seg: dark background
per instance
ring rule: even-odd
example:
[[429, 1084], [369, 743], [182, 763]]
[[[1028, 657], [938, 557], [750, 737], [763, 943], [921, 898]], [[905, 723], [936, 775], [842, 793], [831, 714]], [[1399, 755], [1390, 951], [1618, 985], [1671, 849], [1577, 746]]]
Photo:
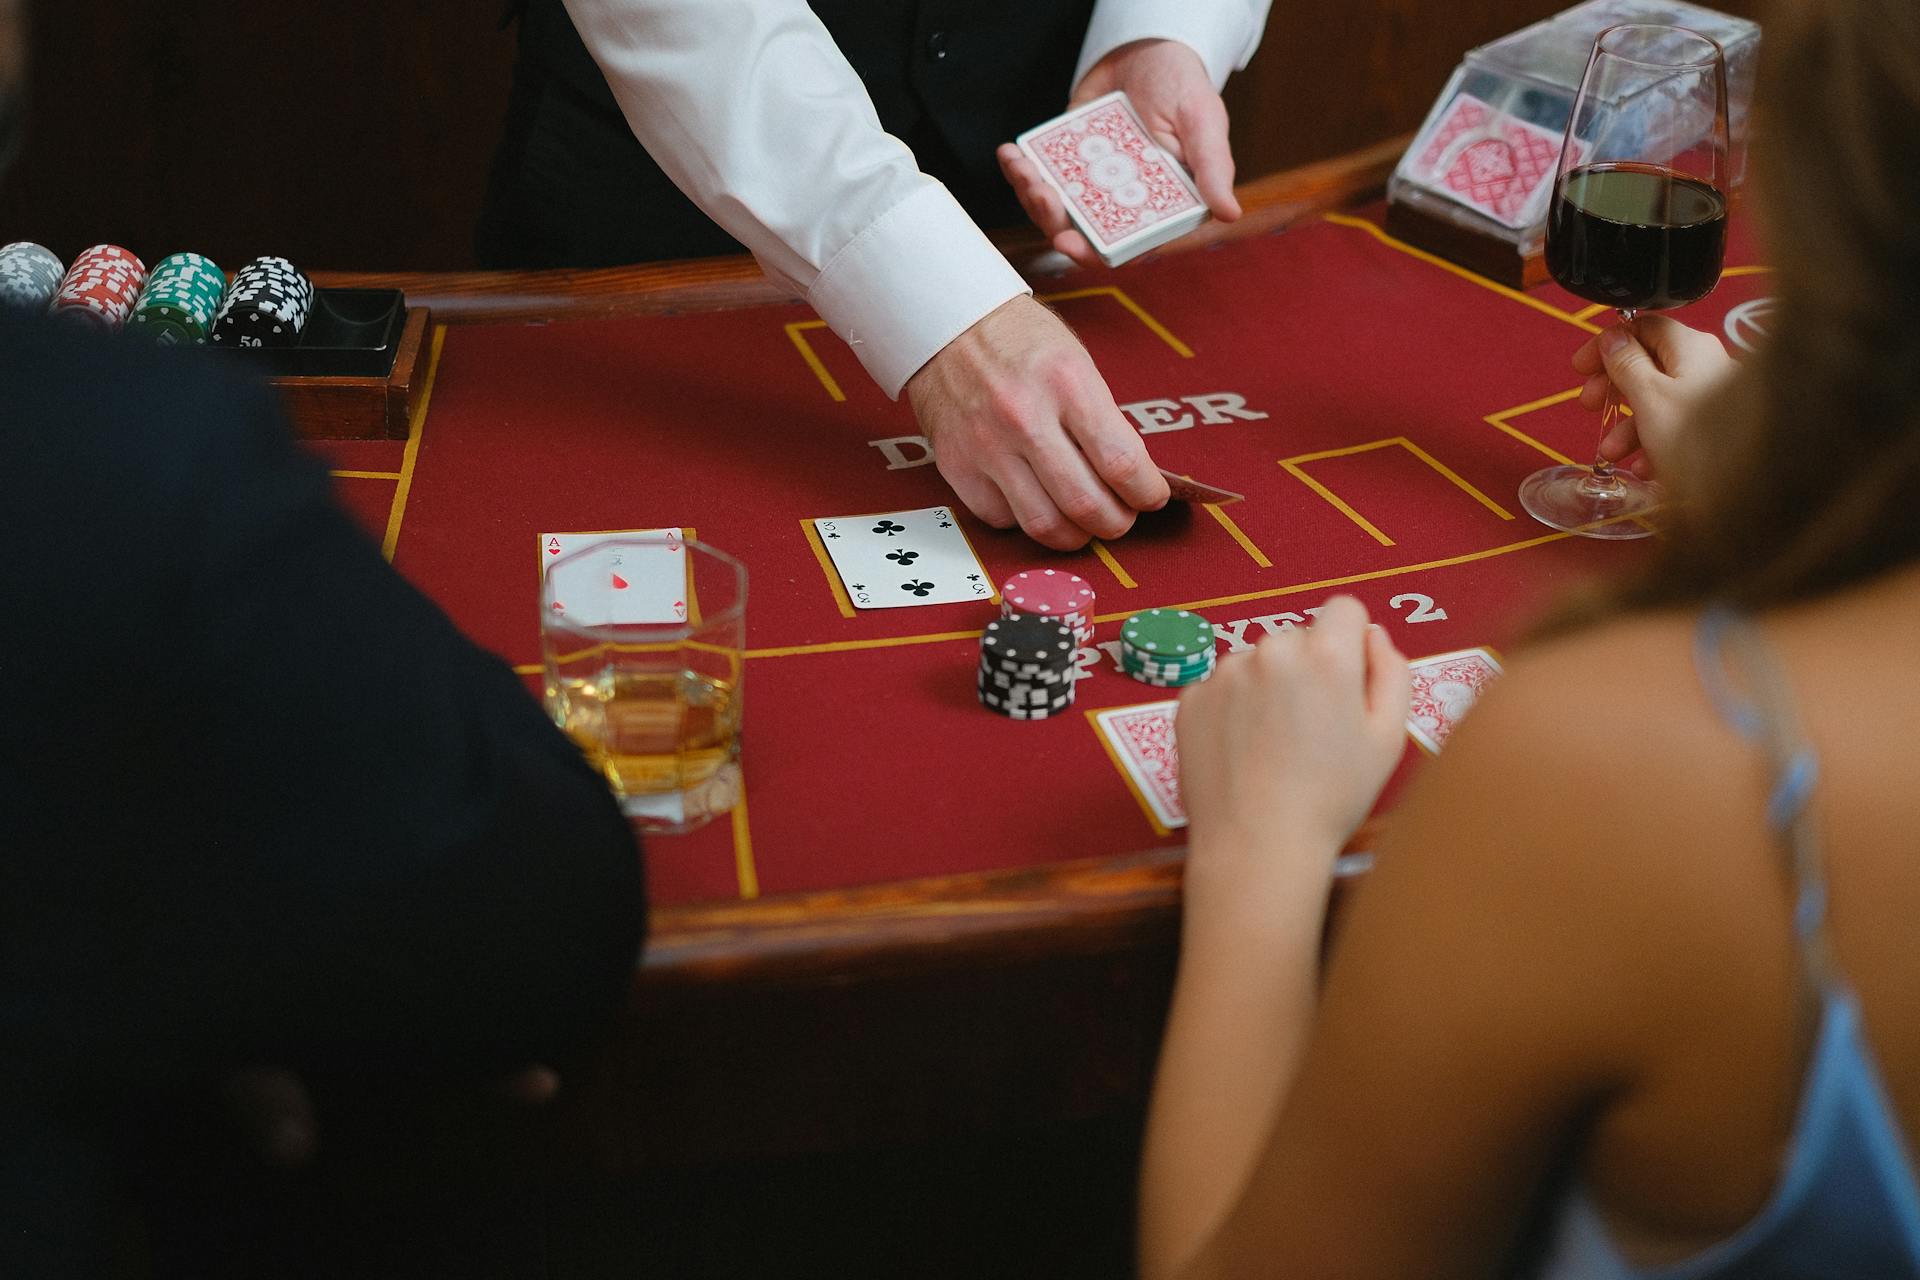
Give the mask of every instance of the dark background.
[[[35, 70], [27, 148], [0, 194], [0, 240], [41, 240], [64, 258], [95, 242], [122, 243], [148, 260], [189, 247], [226, 262], [277, 252], [312, 270], [460, 269], [472, 265], [472, 227], [507, 96], [513, 34], [496, 28], [497, 0], [323, 0], [239, 3], [204, 0], [31, 0]], [[1227, 91], [1242, 179], [1353, 150], [1416, 127], [1464, 50], [1565, 7], [1563, 0], [1276, 0], [1262, 51]], [[1720, 8], [1751, 15], [1758, 0], [1726, 0]]]

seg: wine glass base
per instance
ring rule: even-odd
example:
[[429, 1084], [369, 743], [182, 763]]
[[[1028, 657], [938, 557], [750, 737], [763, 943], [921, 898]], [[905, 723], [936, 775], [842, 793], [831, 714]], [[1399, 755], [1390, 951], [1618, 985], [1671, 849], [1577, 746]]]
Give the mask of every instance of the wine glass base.
[[1591, 467], [1564, 465], [1544, 469], [1529, 476], [1520, 487], [1519, 498], [1527, 512], [1547, 526], [1589, 538], [1616, 540], [1643, 539], [1656, 531], [1651, 523], [1640, 518], [1661, 505], [1663, 498], [1659, 487], [1625, 472], [1615, 472], [1608, 485], [1597, 484]]

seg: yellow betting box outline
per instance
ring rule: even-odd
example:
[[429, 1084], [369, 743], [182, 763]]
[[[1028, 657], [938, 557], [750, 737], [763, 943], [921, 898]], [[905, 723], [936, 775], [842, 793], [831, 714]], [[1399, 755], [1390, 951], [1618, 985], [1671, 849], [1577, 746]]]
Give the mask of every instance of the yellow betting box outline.
[[[853, 619], [857, 613], [840, 580], [839, 576], [811, 518], [802, 518], [799, 522], [826, 579], [839, 611], [844, 618]], [[953, 523], [969, 553], [985, 574], [985, 564], [972, 546], [961, 522], [956, 518]], [[821, 518], [845, 520], [862, 520], [893, 513], [885, 512], [874, 512]], [[1002, 597], [996, 587], [985, 602], [998, 605]]]
[[1131, 590], [1138, 588], [1138, 583], [1121, 565], [1102, 541], [1096, 539], [1090, 542], [1090, 549], [1096, 557], [1109, 571], [1122, 588]]
[[1192, 349], [1175, 335], [1117, 286], [1107, 285], [1053, 293], [1037, 295], [1038, 300], [1044, 302], [1061, 302], [1093, 297], [1111, 297], [1181, 357], [1191, 360], [1194, 356]]
[[[1093, 297], [1110, 297], [1137, 319], [1151, 332], [1183, 358], [1192, 359], [1193, 350], [1116, 285], [1106, 285], [1036, 296], [1042, 302], [1061, 302]], [[826, 321], [816, 318], [785, 323], [783, 327], [789, 339], [832, 400], [843, 403], [847, 397], [806, 336], [808, 331], [826, 327]]]
[[837, 402], [845, 402], [846, 395], [826, 367], [805, 336], [805, 331], [825, 327], [825, 320], [815, 319], [786, 323], [784, 329], [789, 339], [832, 399]]
[[1236, 522], [1217, 504], [1202, 504], [1203, 508], [1251, 558], [1259, 569], [1268, 569], [1273, 567], [1271, 561], [1264, 553], [1240, 528]]
[[1278, 464], [1350, 519], [1383, 546], [1395, 546], [1395, 541], [1362, 516], [1351, 506], [1305, 470], [1305, 464], [1333, 458], [1349, 456], [1396, 446], [1404, 449], [1503, 520], [1510, 521], [1516, 517], [1405, 436], [1400, 436], [1357, 445], [1317, 452], [1280, 460]]

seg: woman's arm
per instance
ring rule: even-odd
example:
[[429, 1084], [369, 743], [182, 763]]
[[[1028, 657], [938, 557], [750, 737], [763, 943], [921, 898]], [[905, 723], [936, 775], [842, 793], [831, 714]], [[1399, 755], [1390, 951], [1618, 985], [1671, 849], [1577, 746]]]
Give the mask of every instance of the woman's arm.
[[[1659, 962], [1645, 944], [1662, 910], [1642, 879], [1647, 839], [1611, 809], [1616, 790], [1659, 768], [1655, 750], [1629, 780], [1615, 767], [1628, 714], [1599, 701], [1582, 707], [1581, 736], [1569, 734], [1564, 692], [1590, 673], [1592, 638], [1519, 665], [1459, 732], [1395, 814], [1374, 870], [1350, 897], [1317, 1001], [1311, 984], [1325, 871], [1339, 842], [1318, 821], [1298, 779], [1315, 776], [1322, 797], [1371, 779], [1356, 756], [1330, 768], [1356, 734], [1352, 708], [1346, 728], [1286, 713], [1271, 717], [1265, 757], [1254, 740], [1221, 754], [1222, 723], [1182, 722], [1183, 767], [1236, 768], [1241, 776], [1225, 807], [1193, 771], [1189, 925], [1143, 1168], [1142, 1266], [1146, 1277], [1257, 1274], [1380, 1276], [1481, 1274], [1509, 1253], [1540, 1189], [1590, 1111], [1633, 1079], [1650, 1039], [1639, 1011], [1658, 1003]], [[1244, 838], [1233, 815], [1257, 791], [1263, 757], [1267, 786], [1293, 798]], [[1223, 681], [1218, 697], [1245, 723], [1262, 692]]]
[[1406, 662], [1356, 601], [1342, 596], [1325, 606], [1312, 629], [1273, 636], [1183, 696], [1179, 722], [1183, 793], [1193, 831], [1185, 882], [1181, 966], [1150, 1112], [1142, 1185], [1141, 1255], [1145, 1275], [1173, 1274], [1220, 1222], [1248, 1179], [1305, 1043], [1315, 1000], [1321, 920], [1336, 853], [1369, 809], [1403, 751], [1408, 686]]

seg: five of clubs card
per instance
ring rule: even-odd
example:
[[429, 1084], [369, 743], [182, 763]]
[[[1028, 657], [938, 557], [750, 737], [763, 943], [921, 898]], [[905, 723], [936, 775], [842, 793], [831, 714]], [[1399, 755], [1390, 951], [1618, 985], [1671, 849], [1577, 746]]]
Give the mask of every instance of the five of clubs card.
[[811, 522], [853, 605], [860, 609], [884, 609], [992, 599], [996, 590], [948, 506], [858, 516], [819, 518]]

